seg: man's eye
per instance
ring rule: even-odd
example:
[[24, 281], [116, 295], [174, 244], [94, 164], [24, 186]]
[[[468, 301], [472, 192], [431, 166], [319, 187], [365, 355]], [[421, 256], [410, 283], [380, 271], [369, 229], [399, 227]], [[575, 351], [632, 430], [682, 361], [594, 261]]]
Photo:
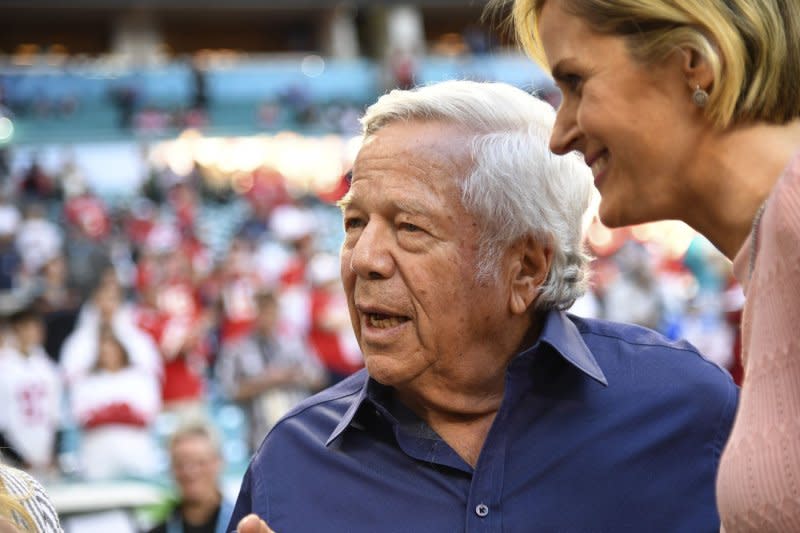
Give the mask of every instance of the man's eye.
[[345, 230], [355, 229], [360, 228], [364, 226], [364, 222], [361, 218], [355, 217], [349, 217], [344, 220], [344, 224]]
[[413, 232], [417, 232], [424, 231], [420, 227], [410, 223], [401, 223], [399, 226], [400, 229], [404, 231]]

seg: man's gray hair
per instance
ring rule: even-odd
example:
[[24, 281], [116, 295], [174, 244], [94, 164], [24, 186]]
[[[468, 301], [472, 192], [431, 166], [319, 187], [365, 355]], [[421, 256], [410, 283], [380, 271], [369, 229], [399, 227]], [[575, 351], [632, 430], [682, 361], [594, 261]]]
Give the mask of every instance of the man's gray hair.
[[181, 423], [170, 435], [168, 441], [168, 449], [171, 451], [178, 442], [188, 438], [198, 437], [207, 440], [217, 455], [222, 456], [221, 442], [216, 430], [205, 422], [201, 420], [190, 419]]
[[559, 156], [550, 153], [548, 143], [556, 114], [550, 105], [519, 89], [503, 83], [482, 83], [467, 81], [448, 81], [408, 90], [393, 90], [368, 108], [362, 120], [364, 141], [383, 127], [396, 121], [441, 120], [475, 133], [471, 143], [472, 168], [460, 183], [464, 207], [481, 223], [480, 257], [477, 275], [479, 281], [489, 282], [495, 278], [504, 249], [527, 235], [553, 248], [551, 269], [536, 301], [535, 310], [566, 309], [585, 291], [588, 280], [587, 269], [590, 258], [583, 246], [583, 217], [588, 207], [592, 190], [592, 174], [577, 153]]

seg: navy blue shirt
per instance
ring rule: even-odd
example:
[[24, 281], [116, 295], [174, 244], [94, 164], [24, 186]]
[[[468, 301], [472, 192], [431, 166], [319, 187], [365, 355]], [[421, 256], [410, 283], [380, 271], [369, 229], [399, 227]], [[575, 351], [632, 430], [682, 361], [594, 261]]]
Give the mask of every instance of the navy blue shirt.
[[548, 313], [539, 341], [513, 359], [507, 370], [505, 395], [474, 469], [456, 454], [428, 425], [397, 401], [391, 389], [369, 379], [363, 371], [303, 402], [272, 429], [255, 455], [245, 475], [230, 527], [251, 511], [264, 518], [277, 533], [330, 532], [598, 532], [717, 532], [719, 525], [714, 493], [717, 464], [734, 418], [739, 392], [727, 373], [701, 357], [692, 346], [684, 342], [672, 343], [656, 333], [639, 327], [578, 318], [556, 311]]

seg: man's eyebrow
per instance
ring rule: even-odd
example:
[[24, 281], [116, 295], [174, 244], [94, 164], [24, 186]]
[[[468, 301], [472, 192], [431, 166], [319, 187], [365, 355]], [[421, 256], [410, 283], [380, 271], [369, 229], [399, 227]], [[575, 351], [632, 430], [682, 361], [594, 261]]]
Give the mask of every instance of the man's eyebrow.
[[344, 197], [337, 201], [336, 205], [343, 211], [347, 209], [352, 203], [352, 196], [349, 191]]
[[423, 202], [413, 201], [405, 199], [398, 199], [393, 202], [398, 209], [403, 212], [416, 215], [429, 216], [431, 215], [431, 209]]
[[[419, 202], [401, 199], [392, 200], [392, 203], [397, 210], [411, 214], [425, 216], [430, 216], [431, 212], [430, 208]], [[358, 202], [349, 193], [337, 202], [337, 206], [343, 211], [355, 205], [357, 207]]]

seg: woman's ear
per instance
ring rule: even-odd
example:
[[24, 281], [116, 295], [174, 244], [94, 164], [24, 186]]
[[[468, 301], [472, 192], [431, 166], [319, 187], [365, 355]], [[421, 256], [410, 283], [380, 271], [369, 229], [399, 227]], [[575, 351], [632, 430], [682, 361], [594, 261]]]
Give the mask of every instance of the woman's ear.
[[685, 47], [681, 49], [681, 61], [684, 76], [691, 91], [699, 88], [707, 92], [711, 91], [714, 81], [714, 74], [712, 66], [704, 55], [694, 48]]
[[518, 240], [511, 248], [510, 281], [509, 308], [512, 314], [522, 314], [527, 313], [530, 307], [535, 301], [541, 290], [541, 286], [546, 282], [552, 262], [552, 248], [549, 243], [542, 243], [528, 235]]

